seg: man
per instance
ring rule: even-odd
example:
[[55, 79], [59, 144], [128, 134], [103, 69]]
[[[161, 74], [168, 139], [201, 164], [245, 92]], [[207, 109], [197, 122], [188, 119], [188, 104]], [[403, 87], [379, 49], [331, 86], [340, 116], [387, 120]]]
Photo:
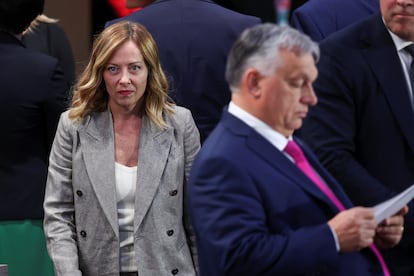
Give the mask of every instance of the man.
[[379, 11], [379, 0], [310, 0], [293, 11], [291, 18], [291, 25], [297, 29], [310, 36], [314, 40], [319, 42], [331, 34], [351, 24], [361, 20]]
[[[260, 19], [255, 17], [240, 14], [224, 8], [216, 4], [211, 0], [161, 0], [157, 1], [149, 0], [141, 0], [142, 6], [147, 5], [141, 10], [119, 20], [129, 20], [140, 23], [146, 27], [152, 34], [158, 46], [162, 66], [170, 80], [171, 96], [177, 104], [186, 107], [191, 110], [203, 142], [219, 120], [222, 109], [230, 100], [230, 93], [224, 78], [224, 71], [227, 54], [233, 42], [244, 29], [253, 25], [260, 23]], [[135, 0], [136, 6], [140, 3]]]
[[53, 268], [47, 253], [42, 224], [43, 214], [43, 202], [47, 171], [49, 152], [55, 133], [56, 127], [60, 114], [64, 110], [67, 99], [66, 91], [67, 87], [56, 59], [25, 48], [21, 40], [22, 33], [35, 17], [42, 13], [44, 0], [0, 0], [0, 63], [2, 67], [0, 78], [0, 123], [1, 127], [0, 148], [0, 263], [8, 264], [8, 271], [10, 276], [21, 275], [40, 275], [44, 276], [53, 275]]
[[[314, 150], [321, 161], [340, 183], [355, 204], [370, 206], [378, 203], [403, 190], [414, 183], [414, 118], [412, 97], [413, 88], [409, 76], [412, 58], [404, 48], [414, 42], [414, 0], [380, 0], [381, 14], [374, 15], [329, 37], [321, 45], [321, 59], [318, 66], [320, 74], [315, 84], [315, 90], [321, 102], [311, 112], [300, 132]], [[402, 276], [414, 275], [414, 214], [412, 211], [405, 219], [405, 233], [398, 247], [383, 252], [395, 275]], [[414, 203], [410, 202], [409, 207], [413, 209]]]
[[[311, 85], [317, 76], [315, 61], [319, 54], [318, 46], [306, 36], [289, 27], [279, 27], [270, 23], [250, 28], [244, 32], [236, 42], [230, 52], [226, 70], [226, 77], [232, 91], [232, 99], [219, 124], [207, 140], [196, 158], [190, 175], [188, 197], [189, 209], [197, 239], [201, 275], [215, 276], [222, 275], [247, 275], [251, 276], [282, 275], [327, 275], [331, 276], [346, 275], [390, 275], [387, 266], [373, 241], [384, 247], [391, 247], [398, 243], [402, 234], [403, 215], [407, 212], [406, 206], [397, 214], [377, 226], [371, 208], [354, 207], [335, 180], [326, 172], [313, 155], [298, 139], [292, 139], [292, 133], [301, 126], [309, 107], [316, 104], [317, 100]], [[297, 154], [304, 151], [306, 158]]]

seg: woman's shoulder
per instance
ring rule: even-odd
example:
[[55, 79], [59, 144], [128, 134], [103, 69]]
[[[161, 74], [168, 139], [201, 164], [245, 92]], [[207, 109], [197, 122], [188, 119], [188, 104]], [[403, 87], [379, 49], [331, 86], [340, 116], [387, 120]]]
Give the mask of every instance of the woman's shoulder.
[[61, 124], [66, 128], [77, 129], [83, 126], [84, 126], [90, 121], [91, 115], [86, 115], [85, 118], [81, 119], [71, 118], [70, 115], [70, 109], [68, 109], [61, 114], [60, 119], [60, 124]]
[[175, 122], [181, 125], [190, 118], [192, 118], [192, 115], [190, 110], [184, 107], [180, 106], [174, 105], [172, 109], [172, 112], [166, 112], [166, 121], [169, 122], [169, 121], [173, 123]]

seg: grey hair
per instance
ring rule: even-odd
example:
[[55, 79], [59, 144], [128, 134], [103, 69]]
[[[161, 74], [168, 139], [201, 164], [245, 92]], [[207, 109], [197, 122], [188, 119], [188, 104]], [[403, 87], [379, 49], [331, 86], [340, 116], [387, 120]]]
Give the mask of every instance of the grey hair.
[[267, 76], [275, 72], [278, 67], [282, 65], [279, 58], [280, 49], [286, 49], [294, 52], [299, 55], [311, 53], [317, 63], [320, 53], [319, 47], [317, 43], [313, 41], [306, 35], [288, 26], [281, 26], [271, 23], [263, 23], [247, 29], [242, 33], [231, 48], [227, 61], [225, 76], [228, 83], [232, 91], [237, 90], [239, 86], [242, 76], [247, 69], [253, 67], [257, 69], [262, 75]]

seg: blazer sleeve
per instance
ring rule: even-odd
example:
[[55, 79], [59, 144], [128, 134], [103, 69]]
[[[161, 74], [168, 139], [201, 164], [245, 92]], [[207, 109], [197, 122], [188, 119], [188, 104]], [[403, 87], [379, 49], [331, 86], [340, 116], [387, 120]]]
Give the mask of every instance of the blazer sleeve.
[[70, 276], [82, 275], [79, 269], [74, 216], [74, 207], [72, 183], [72, 149], [74, 141], [74, 136], [71, 130], [73, 127], [71, 126], [72, 122], [68, 119], [67, 112], [61, 116], [52, 148], [49, 163], [49, 169], [46, 187], [44, 206], [45, 215], [44, 220], [44, 228], [47, 244], [49, 254], [54, 264], [55, 272], [57, 276], [61, 275]]
[[184, 137], [185, 171], [185, 176], [183, 185], [184, 197], [184, 216], [183, 221], [186, 232], [190, 250], [193, 258], [194, 266], [196, 270], [197, 275], [199, 275], [198, 262], [198, 256], [196, 246], [196, 240], [195, 236], [189, 216], [188, 207], [185, 200], [187, 192], [187, 188], [189, 175], [194, 159], [200, 148], [200, 137], [199, 132], [189, 110], [185, 119]]

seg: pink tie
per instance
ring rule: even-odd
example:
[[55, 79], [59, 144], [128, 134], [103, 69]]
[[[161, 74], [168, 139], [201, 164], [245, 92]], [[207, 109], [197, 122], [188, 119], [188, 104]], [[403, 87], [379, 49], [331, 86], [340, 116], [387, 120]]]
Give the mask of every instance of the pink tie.
[[[301, 171], [310, 178], [319, 189], [334, 203], [337, 208], [341, 211], [347, 209], [343, 205], [339, 200], [329, 188], [318, 176], [310, 165], [299, 146], [292, 140], [288, 142], [288, 143], [284, 150], [287, 153], [293, 158], [296, 164]], [[377, 248], [373, 243], [370, 248], [376, 256], [380, 263], [385, 276], [390, 276], [390, 273], [384, 260], [381, 254]]]

